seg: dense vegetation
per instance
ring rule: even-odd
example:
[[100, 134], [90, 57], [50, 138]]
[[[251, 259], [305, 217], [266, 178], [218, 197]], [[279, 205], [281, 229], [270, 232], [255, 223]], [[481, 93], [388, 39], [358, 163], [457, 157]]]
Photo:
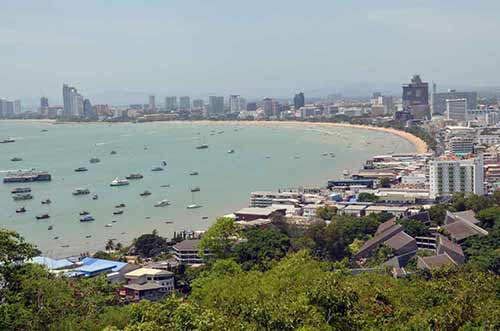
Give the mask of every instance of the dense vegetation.
[[[435, 223], [443, 222], [444, 211], [474, 208], [484, 227], [490, 232], [490, 236], [470, 238], [463, 246], [470, 261], [460, 268], [446, 268], [433, 273], [415, 273], [407, 279], [395, 279], [386, 274], [371, 274], [351, 275], [347, 268], [351, 265], [350, 258], [365, 240], [372, 236], [380, 223], [392, 216], [387, 214], [358, 218], [334, 215], [334, 210], [326, 208], [319, 213], [325, 219], [306, 228], [289, 224], [277, 218], [268, 228], [241, 230], [230, 219], [220, 218], [203, 237], [201, 250], [210, 249], [215, 255], [206, 256], [207, 266], [200, 268], [179, 267], [176, 271], [176, 286], [181, 292], [160, 302], [142, 302], [123, 306], [116, 295], [116, 287], [106, 283], [104, 278], [72, 279], [54, 276], [39, 266], [21, 263], [40, 253], [13, 231], [0, 230], [0, 330], [106, 330], [111, 331], [216, 330], [500, 330], [500, 281], [499, 277], [500, 217], [498, 213], [500, 194], [487, 198], [455, 196], [453, 203], [436, 206], [431, 214]], [[169, 243], [154, 232], [135, 241], [137, 247], [127, 248], [147, 258], [164, 253]], [[425, 233], [427, 228], [416, 221], [404, 220], [402, 224], [413, 234]], [[381, 246], [368, 266], [377, 265], [387, 256], [386, 247]]]

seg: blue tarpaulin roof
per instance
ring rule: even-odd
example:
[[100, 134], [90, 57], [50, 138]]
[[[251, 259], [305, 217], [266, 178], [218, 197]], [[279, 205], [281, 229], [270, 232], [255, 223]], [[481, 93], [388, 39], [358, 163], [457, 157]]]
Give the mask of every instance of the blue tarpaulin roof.
[[32, 259], [31, 258], [31, 262], [37, 264], [42, 265], [48, 268], [49, 270], [62, 269], [72, 266], [74, 263], [66, 259], [61, 259], [57, 260], [46, 257], [39, 256]]
[[128, 263], [115, 261], [86, 257], [79, 262], [82, 264], [80, 267], [74, 269], [73, 272], [86, 274], [87, 275], [91, 275], [106, 271], [118, 272]]

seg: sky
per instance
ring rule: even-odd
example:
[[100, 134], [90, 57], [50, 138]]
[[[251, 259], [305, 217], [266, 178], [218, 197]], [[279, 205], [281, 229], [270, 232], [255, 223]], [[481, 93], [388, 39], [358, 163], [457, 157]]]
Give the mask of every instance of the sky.
[[202, 96], [212, 94], [238, 94], [252, 96], [287, 96], [303, 89], [311, 95], [347, 90], [390, 89], [398, 87], [416, 73], [443, 88], [459, 86], [498, 86], [500, 58], [500, 19], [500, 0], [398, 0], [314, 0], [306, 1], [284, 0], [251, 1], [221, 0], [0, 0], [0, 97], [36, 100], [42, 94], [60, 104], [62, 83], [74, 85], [84, 94], [98, 98], [100, 102], [116, 99], [128, 93], [133, 96], [145, 94]]

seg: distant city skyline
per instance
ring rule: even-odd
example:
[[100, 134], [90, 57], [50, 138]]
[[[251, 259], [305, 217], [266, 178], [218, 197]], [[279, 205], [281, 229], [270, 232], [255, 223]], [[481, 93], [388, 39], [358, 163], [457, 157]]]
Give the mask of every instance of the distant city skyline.
[[[304, 91], [309, 97], [341, 92], [347, 95], [364, 95], [377, 90], [397, 93], [401, 83], [417, 72], [429, 83], [436, 82], [439, 89], [491, 86], [500, 86], [496, 73], [500, 47], [495, 41], [500, 32], [496, 13], [500, 11], [500, 2], [492, 0], [438, 2], [429, 0], [409, 3], [393, 0], [341, 2], [319, 0], [309, 4], [292, 0], [239, 2], [220, 0], [215, 3], [199, 1], [158, 1], [139, 2], [128, 0], [109, 2], [93, 0], [71, 4], [61, 0], [3, 0], [0, 9], [0, 59], [3, 64], [0, 97], [25, 101], [37, 105], [40, 96], [47, 96], [52, 104], [61, 104], [60, 87], [64, 82], [77, 86], [87, 96], [98, 102], [123, 103], [139, 102], [150, 94], [201, 97], [238, 94], [248, 98], [277, 97], [292, 97], [296, 91]], [[120, 95], [132, 94], [133, 100], [121, 100]]]

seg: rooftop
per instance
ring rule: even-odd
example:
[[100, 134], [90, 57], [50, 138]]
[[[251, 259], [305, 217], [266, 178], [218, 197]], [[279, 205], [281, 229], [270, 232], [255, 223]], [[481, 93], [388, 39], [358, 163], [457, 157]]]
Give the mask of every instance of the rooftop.
[[179, 251], [197, 251], [198, 249], [198, 245], [200, 244], [201, 240], [197, 239], [193, 239], [189, 240], [185, 240], [174, 245], [174, 249], [178, 250]]
[[165, 270], [148, 268], [141, 268], [130, 272], [125, 275], [127, 277], [141, 277], [147, 275], [153, 276], [154, 275], [173, 275], [173, 273], [169, 271]]
[[455, 262], [450, 258], [448, 254], [444, 253], [445, 254], [441, 254], [432, 256], [423, 257], [419, 257], [419, 260], [429, 269], [433, 269], [441, 267], [446, 265], [455, 264]]
[[62, 269], [67, 268], [73, 265], [74, 263], [66, 259], [63, 259], [55, 260], [47, 257], [39, 256], [31, 259], [30, 262], [44, 266], [50, 270]]
[[236, 216], [238, 214], [245, 214], [258, 215], [267, 216], [274, 212], [278, 210], [286, 210], [286, 207], [267, 207], [263, 208], [255, 207], [246, 207], [248, 208], [243, 208], [236, 212], [235, 211]]
[[402, 231], [387, 240], [386, 243], [388, 246], [395, 250], [398, 250], [402, 248], [410, 243], [415, 241], [415, 239], [409, 235]]
[[150, 290], [155, 290], [163, 288], [161, 285], [155, 283], [149, 282], [148, 283], [140, 284], [127, 284], [123, 286], [125, 288], [137, 291]]

